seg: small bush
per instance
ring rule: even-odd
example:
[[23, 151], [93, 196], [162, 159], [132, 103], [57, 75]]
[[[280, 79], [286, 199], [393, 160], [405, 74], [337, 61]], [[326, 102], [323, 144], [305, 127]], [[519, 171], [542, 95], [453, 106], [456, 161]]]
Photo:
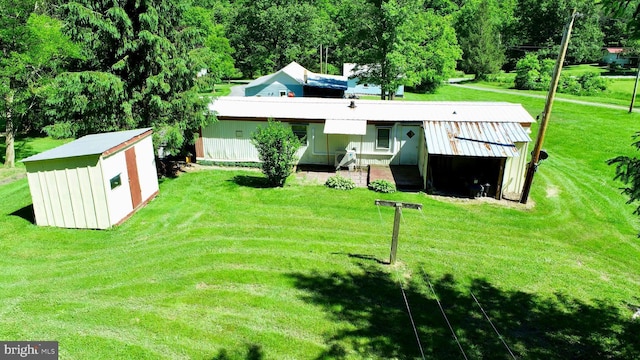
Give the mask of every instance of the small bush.
[[283, 187], [288, 177], [292, 174], [294, 166], [296, 162], [296, 151], [300, 148], [301, 143], [297, 136], [293, 133], [290, 127], [284, 125], [280, 122], [269, 119], [266, 127], [258, 127], [251, 135], [251, 143], [256, 147], [261, 163], [261, 167], [262, 171], [266, 176], [270, 185], [276, 187]]
[[355, 188], [356, 186], [355, 182], [351, 179], [343, 177], [340, 175], [334, 175], [336, 176], [329, 177], [324, 185], [328, 187], [341, 190], [350, 190]]
[[387, 180], [382, 179], [378, 179], [373, 181], [369, 183], [368, 188], [377, 192], [386, 193], [392, 193], [396, 191], [396, 188], [394, 184]]

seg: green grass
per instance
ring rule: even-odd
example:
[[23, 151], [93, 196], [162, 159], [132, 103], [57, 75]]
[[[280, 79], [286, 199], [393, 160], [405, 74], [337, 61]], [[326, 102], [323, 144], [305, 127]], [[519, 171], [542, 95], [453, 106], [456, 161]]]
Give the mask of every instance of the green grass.
[[63, 144], [72, 140], [70, 139], [64, 139], [60, 140], [48, 138], [19, 137], [15, 142], [16, 166], [13, 168], [6, 168], [1, 165], [5, 163], [6, 147], [5, 139], [3, 137], [0, 143], [0, 184], [15, 180], [26, 176], [24, 165], [19, 160]]
[[604, 75], [609, 71], [607, 66], [602, 66], [590, 64], [581, 64], [577, 65], [573, 65], [563, 66], [562, 73], [572, 76], [578, 76], [582, 75], [586, 73], [596, 73]]
[[[379, 194], [365, 189], [339, 191], [292, 180], [282, 189], [263, 188], [258, 171], [211, 170], [189, 173], [162, 182], [159, 196], [120, 227], [105, 231], [40, 228], [25, 220], [30, 202], [28, 186], [24, 179], [0, 186], [0, 275], [0, 340], [41, 339], [60, 341], [60, 359], [365, 359], [420, 358], [419, 352], [398, 280], [402, 282], [427, 358], [462, 358], [428, 283], [432, 285], [469, 359], [510, 357], [473, 298], [474, 294], [517, 358], [543, 359], [598, 358], [628, 359], [640, 357], [639, 322], [633, 322], [628, 305], [639, 305], [640, 252], [638, 219], [612, 179], [614, 170], [604, 162], [615, 155], [633, 153], [630, 145], [640, 114], [559, 103], [554, 106], [545, 145], [551, 157], [540, 165], [530, 197], [535, 206], [458, 201], [412, 193]], [[533, 115], [541, 112], [544, 100], [464, 89], [447, 85], [436, 94], [412, 97], [423, 99], [521, 102]], [[403, 210], [397, 266], [380, 264], [388, 259], [394, 209], [373, 206], [375, 199], [423, 203], [423, 211]]]

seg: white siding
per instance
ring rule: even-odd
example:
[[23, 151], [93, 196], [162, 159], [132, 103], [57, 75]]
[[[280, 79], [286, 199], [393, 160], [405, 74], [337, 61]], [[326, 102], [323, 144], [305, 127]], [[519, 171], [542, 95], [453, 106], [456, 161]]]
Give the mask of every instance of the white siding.
[[255, 162], [259, 161], [258, 155], [257, 151], [250, 141], [251, 134], [260, 125], [264, 126], [267, 122], [249, 121], [229, 121], [225, 120], [216, 122], [203, 129], [202, 133], [203, 139], [204, 155], [206, 160], [219, 161], [250, 162]]
[[[390, 144], [389, 149], [382, 149], [376, 148], [377, 126], [368, 123], [366, 135], [358, 135], [324, 134], [324, 123], [309, 123], [307, 131], [307, 144], [298, 151], [299, 163], [306, 164], [333, 165], [336, 152], [355, 149], [359, 159], [358, 164], [363, 166], [371, 164], [381, 165], [399, 163], [399, 156], [396, 156], [400, 145], [401, 127], [390, 123]], [[266, 122], [256, 121], [221, 120], [204, 128], [202, 132], [204, 156], [201, 160], [236, 162], [259, 162], [258, 152], [250, 142], [250, 136], [258, 126], [265, 126]]]
[[[111, 221], [110, 226], [117, 223], [133, 211], [132, 201], [129, 183], [129, 176], [127, 169], [124, 150], [115, 153], [110, 156], [101, 158], [103, 173], [102, 180], [103, 188], [107, 196], [107, 204]], [[111, 190], [110, 179], [120, 174], [121, 180], [121, 185]]]
[[148, 136], [136, 144], [136, 151], [137, 165], [143, 202], [147, 200], [156, 193], [157, 193], [159, 189], [156, 165], [155, 161], [154, 150], [151, 136]]
[[520, 195], [523, 187], [526, 172], [528, 148], [528, 143], [524, 143], [515, 143], [517, 149], [520, 156], [516, 157], [507, 158], [505, 165], [504, 175], [502, 189], [503, 194], [515, 194]]
[[110, 225], [102, 183], [101, 171], [97, 156], [86, 156], [76, 158], [47, 160], [26, 163], [28, 179], [33, 202], [35, 216], [37, 225], [75, 228], [108, 228]]

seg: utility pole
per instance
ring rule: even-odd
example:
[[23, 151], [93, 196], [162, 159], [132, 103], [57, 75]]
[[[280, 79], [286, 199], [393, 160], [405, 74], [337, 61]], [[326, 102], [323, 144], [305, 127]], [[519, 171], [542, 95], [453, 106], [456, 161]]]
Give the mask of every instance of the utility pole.
[[422, 210], [422, 204], [408, 203], [399, 202], [382, 200], [375, 200], [375, 205], [380, 206], [386, 206], [395, 207], [395, 213], [391, 247], [390, 258], [390, 263], [391, 265], [395, 264], [396, 260], [397, 247], [398, 243], [399, 230], [401, 217], [403, 207], [413, 209]]
[[529, 195], [534, 175], [537, 169], [543, 142], [546, 130], [550, 116], [554, 99], [558, 84], [570, 37], [574, 21], [577, 14], [575, 9], [573, 9], [569, 22], [566, 24], [563, 35], [560, 52], [556, 62], [552, 79], [546, 101], [542, 119], [540, 123], [537, 138], [532, 155], [531, 161], [529, 162], [522, 193], [520, 203], [526, 204], [528, 200]]

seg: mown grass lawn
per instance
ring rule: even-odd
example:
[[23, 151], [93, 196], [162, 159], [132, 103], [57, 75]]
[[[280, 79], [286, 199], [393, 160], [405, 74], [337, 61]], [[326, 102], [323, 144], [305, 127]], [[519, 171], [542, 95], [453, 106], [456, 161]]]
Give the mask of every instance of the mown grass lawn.
[[[640, 116], [620, 111], [558, 103], [554, 107], [545, 146], [551, 157], [542, 163], [535, 178], [529, 206], [491, 202], [459, 201], [416, 193], [377, 194], [362, 188], [346, 192], [305, 184], [293, 178], [285, 188], [262, 188], [259, 172], [206, 169], [162, 181], [159, 196], [120, 227], [105, 231], [38, 228], [24, 218], [31, 200], [25, 178], [0, 186], [0, 340], [58, 340], [61, 359], [380, 359], [421, 357], [399, 284], [404, 288], [426, 358], [463, 358], [438, 307], [431, 283], [468, 358], [512, 358], [472, 297], [476, 297], [511, 350], [520, 359], [628, 359], [640, 357], [639, 323], [630, 318], [640, 302], [640, 251], [638, 219], [612, 179], [615, 170], [604, 162], [619, 154], [633, 154], [630, 144]], [[423, 99], [521, 102], [534, 116], [542, 110], [543, 100], [447, 87]], [[373, 206], [376, 198], [423, 203], [423, 211], [403, 211], [397, 266], [387, 266], [394, 209]]]

